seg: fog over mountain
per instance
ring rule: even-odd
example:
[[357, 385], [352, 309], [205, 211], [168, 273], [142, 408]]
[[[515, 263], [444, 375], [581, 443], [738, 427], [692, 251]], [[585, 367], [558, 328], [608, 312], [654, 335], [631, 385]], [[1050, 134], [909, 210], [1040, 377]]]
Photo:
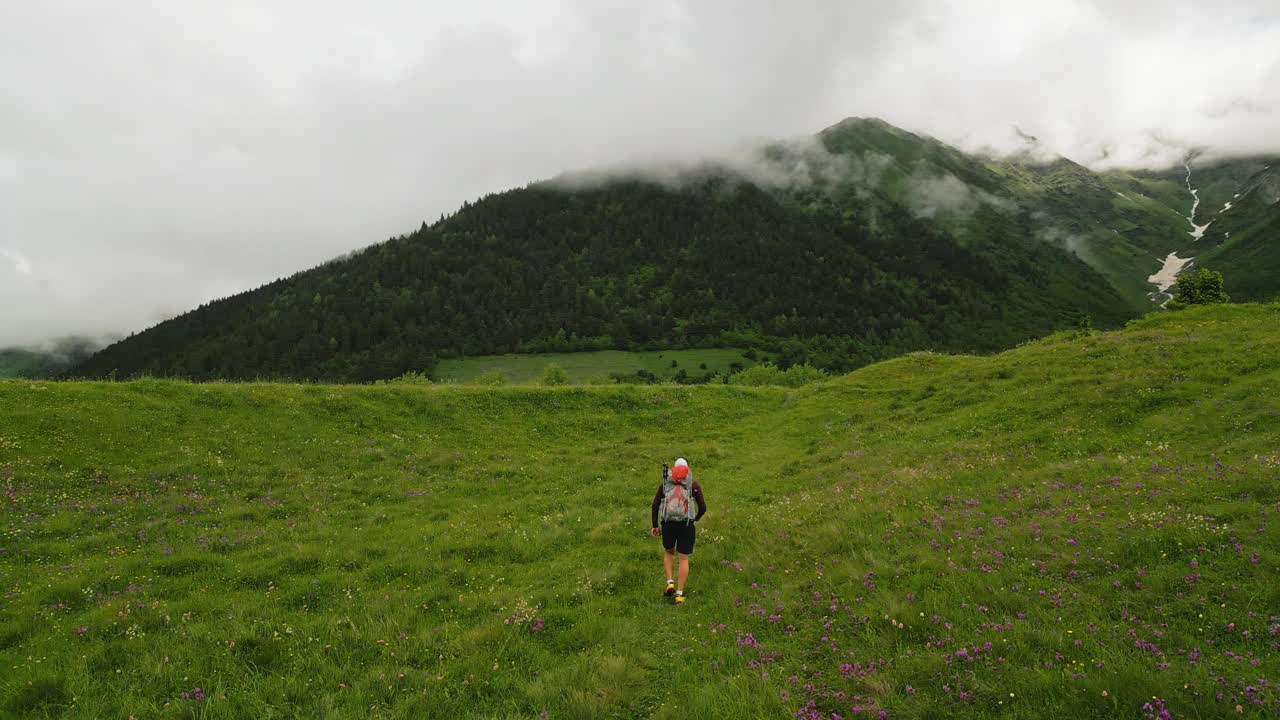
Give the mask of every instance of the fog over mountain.
[[[1280, 150], [1280, 10], [1273, 1], [1183, 2], [1074, 0], [1055, 2], [754, 2], [671, 0], [646, 4], [584, 0], [434, 3], [236, 2], [191, 5], [127, 0], [111, 3], [53, 1], [0, 6], [0, 346], [36, 344], [70, 334], [128, 333], [214, 298], [249, 288], [418, 226], [482, 194], [577, 169], [739, 155], [754, 141], [808, 135], [847, 116], [875, 116], [968, 149], [1023, 149], [1032, 135], [1041, 152], [1060, 153], [1092, 166], [1170, 165], [1195, 147], [1227, 155]], [[932, 202], [981, 203], [938, 185], [921, 188]]]

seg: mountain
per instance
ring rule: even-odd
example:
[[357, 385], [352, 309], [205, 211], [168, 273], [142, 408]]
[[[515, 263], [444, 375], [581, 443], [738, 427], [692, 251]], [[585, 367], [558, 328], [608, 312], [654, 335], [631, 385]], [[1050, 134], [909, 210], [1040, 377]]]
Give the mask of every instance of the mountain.
[[1208, 160], [1194, 154], [1183, 166], [1157, 171], [1113, 171], [1103, 174], [1109, 186], [1142, 210], [1136, 221], [1146, 220], [1152, 226], [1157, 215], [1167, 217], [1170, 211], [1182, 218], [1181, 232], [1174, 233], [1175, 243], [1154, 243], [1146, 246], [1157, 252], [1176, 252], [1181, 259], [1194, 258], [1194, 265], [1213, 267], [1224, 274], [1232, 297], [1239, 300], [1266, 300], [1280, 295], [1280, 171], [1280, 157], [1221, 158]]
[[1200, 193], [1202, 216], [1209, 224], [1201, 241], [1187, 251], [1197, 256], [1197, 263], [1221, 271], [1229, 281], [1228, 288], [1233, 298], [1241, 300], [1265, 300], [1280, 297], [1280, 163], [1280, 158], [1250, 158], [1220, 162], [1196, 173], [1203, 178]]
[[[483, 198], [432, 224], [338, 260], [191, 311], [107, 348], [75, 369], [84, 376], [174, 375], [197, 379], [271, 377], [364, 381], [431, 369], [440, 357], [513, 352], [730, 346], [771, 348], [783, 363], [807, 362], [838, 371], [915, 349], [991, 352], [1089, 319], [1108, 327], [1154, 308], [1149, 280], [1172, 251], [1188, 255], [1191, 192], [1175, 173], [1094, 172], [1067, 159], [1047, 157], [1034, 146], [1012, 157], [975, 155], [875, 119], [853, 118], [805, 139], [762, 146], [743, 157], [682, 167], [577, 173]], [[1266, 242], [1270, 173], [1236, 160], [1206, 170], [1205, 197], [1217, 201], [1240, 184], [1240, 209], [1228, 220], [1247, 224], [1211, 252], [1222, 267], [1236, 268], [1274, 247]], [[1266, 292], [1270, 280], [1260, 276], [1244, 293]]]
[[0, 348], [0, 378], [19, 378], [36, 379], [53, 377], [86, 360], [97, 350], [102, 347], [102, 343], [81, 337], [66, 337], [53, 342], [51, 349], [45, 350], [14, 347]]
[[[939, 178], [955, 178], [977, 199], [997, 205], [1010, 201], [1034, 214], [1037, 237], [1074, 253], [1103, 275], [1136, 313], [1151, 310], [1153, 285], [1147, 281], [1170, 253], [1197, 258], [1197, 264], [1210, 265], [1226, 273], [1235, 296], [1243, 300], [1266, 300], [1280, 293], [1280, 248], [1277, 219], [1280, 214], [1280, 157], [1209, 159], [1202, 155], [1189, 157], [1186, 165], [1158, 171], [1112, 169], [1098, 173], [1066, 158], [1046, 155], [1031, 138], [1023, 151], [1006, 156], [968, 154], [926, 136], [916, 135], [876, 120], [850, 119], [821, 133], [826, 143], [843, 154], [868, 158], [886, 168], [877, 179], [877, 189], [896, 204], [917, 208]], [[969, 215], [967, 232], [984, 233], [980, 218]], [[1193, 235], [1196, 227], [1208, 225], [1199, 241]]]

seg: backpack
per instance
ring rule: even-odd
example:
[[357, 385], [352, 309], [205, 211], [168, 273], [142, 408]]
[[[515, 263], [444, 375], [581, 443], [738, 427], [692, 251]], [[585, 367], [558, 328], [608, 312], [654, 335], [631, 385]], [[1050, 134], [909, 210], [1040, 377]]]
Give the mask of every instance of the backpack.
[[697, 514], [692, 488], [693, 476], [690, 472], [684, 479], [678, 480], [670, 476], [664, 477], [663, 484], [663, 499], [660, 508], [660, 518], [662, 522], [676, 521], [683, 522], [692, 522]]

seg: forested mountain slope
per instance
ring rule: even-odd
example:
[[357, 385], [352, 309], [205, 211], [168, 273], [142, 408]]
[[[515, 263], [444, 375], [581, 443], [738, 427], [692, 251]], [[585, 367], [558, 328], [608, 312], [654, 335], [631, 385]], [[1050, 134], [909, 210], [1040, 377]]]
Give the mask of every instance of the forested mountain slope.
[[996, 350], [1090, 317], [1102, 325], [1115, 324], [1132, 314], [1103, 278], [1069, 253], [1035, 239], [1028, 218], [1000, 222], [992, 234], [963, 243], [901, 208], [860, 203], [809, 205], [722, 173], [675, 189], [645, 181], [614, 181], [579, 191], [544, 183], [488, 197], [431, 226], [276, 283], [205, 306], [110, 347], [78, 368], [85, 375], [150, 373], [198, 378], [276, 376], [365, 381], [430, 367], [436, 357], [546, 348], [657, 347], [758, 342], [762, 338], [792, 338], [798, 343], [789, 357], [843, 370], [894, 353], [929, 348], [962, 351]]

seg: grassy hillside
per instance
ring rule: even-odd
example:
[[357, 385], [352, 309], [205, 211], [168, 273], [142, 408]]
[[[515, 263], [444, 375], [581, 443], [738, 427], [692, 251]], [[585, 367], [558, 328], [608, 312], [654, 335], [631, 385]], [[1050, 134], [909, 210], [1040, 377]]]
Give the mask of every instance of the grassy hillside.
[[[0, 382], [0, 588], [0, 715], [16, 717], [600, 718], [851, 717], [883, 711], [889, 717], [1144, 717], [1144, 702], [1180, 717], [1275, 716], [1280, 675], [1280, 306], [1220, 306], [1151, 316], [1113, 333], [1048, 338], [993, 357], [906, 356], [801, 390], [715, 386], [520, 388], [129, 383]], [[659, 460], [687, 455], [712, 507], [701, 523], [686, 606], [662, 601], [658, 544], [646, 534]]]
[[[1184, 235], [1190, 224], [1182, 220], [1179, 244], [1175, 248], [1181, 257], [1195, 257], [1195, 265], [1212, 268], [1223, 273], [1232, 298], [1245, 301], [1271, 300], [1280, 294], [1280, 198], [1280, 161], [1273, 157], [1262, 156], [1191, 162], [1191, 184], [1197, 189], [1200, 202], [1195, 215], [1197, 224], [1208, 225], [1201, 240], [1195, 240]], [[1132, 173], [1114, 171], [1108, 175], [1116, 187], [1135, 185], [1128, 197], [1148, 204], [1159, 203], [1172, 212], [1184, 215], [1191, 212], [1192, 196], [1186, 188], [1187, 176], [1185, 167], [1158, 171], [1143, 171]], [[1159, 213], [1148, 213], [1148, 218], [1158, 217]]]
[[[1224, 210], [1226, 204], [1231, 203], [1234, 209], [1240, 205], [1237, 201], [1253, 192], [1268, 197], [1269, 202], [1275, 202], [1275, 183], [1280, 173], [1266, 172], [1280, 162], [1280, 158], [1272, 156], [1259, 156], [1193, 163], [1193, 181], [1198, 190], [1201, 202], [1199, 211], [1204, 213], [1203, 219], [1227, 217]], [[1268, 193], [1268, 188], [1259, 186], [1271, 185]]]
[[[1224, 230], [1223, 235], [1206, 238], [1223, 243], [1214, 247], [1205, 248], [1197, 258], [1199, 264], [1222, 272], [1226, 280], [1226, 285], [1233, 299], [1249, 301], [1280, 299], [1280, 290], [1275, 286], [1280, 267], [1280, 202], [1274, 202], [1270, 207], [1262, 209], [1255, 215], [1247, 216], [1243, 213], [1221, 223]], [[1224, 233], [1230, 233], [1229, 239]]]
[[[1257, 161], [1242, 160], [1224, 163], [1218, 168], [1219, 176], [1210, 175], [1215, 187], [1225, 187], [1236, 191], [1231, 196], [1222, 191], [1212, 200], [1211, 215], [1213, 222], [1202, 241], [1205, 247], [1199, 248], [1198, 262], [1223, 272], [1232, 297], [1242, 300], [1266, 300], [1280, 297], [1280, 286], [1277, 279], [1280, 275], [1280, 160], [1255, 172], [1242, 182], [1236, 179], [1260, 166]], [[1231, 203], [1230, 209], [1225, 208], [1226, 201]]]
[[471, 382], [485, 374], [500, 370], [510, 383], [534, 383], [541, 380], [546, 366], [553, 363], [562, 366], [573, 384], [608, 381], [611, 373], [634, 375], [638, 372], [647, 372], [665, 380], [673, 379], [682, 369], [692, 378], [700, 378], [709, 373], [730, 374], [735, 363], [742, 368], [753, 366], [756, 361], [749, 359], [738, 349], [700, 349], [639, 352], [607, 351], [564, 353], [510, 354], [441, 360], [436, 368], [435, 375], [443, 382]]

